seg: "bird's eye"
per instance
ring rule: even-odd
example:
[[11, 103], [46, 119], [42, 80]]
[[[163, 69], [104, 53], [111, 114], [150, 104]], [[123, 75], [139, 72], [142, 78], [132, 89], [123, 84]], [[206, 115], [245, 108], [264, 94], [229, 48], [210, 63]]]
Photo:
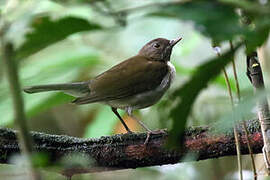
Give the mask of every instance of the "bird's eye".
[[161, 46], [157, 43], [156, 42], [153, 46], [156, 48], [159, 48]]

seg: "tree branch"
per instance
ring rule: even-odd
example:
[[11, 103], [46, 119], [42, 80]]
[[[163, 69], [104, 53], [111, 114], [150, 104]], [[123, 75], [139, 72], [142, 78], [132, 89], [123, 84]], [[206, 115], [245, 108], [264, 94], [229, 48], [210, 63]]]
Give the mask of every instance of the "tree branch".
[[[270, 131], [270, 114], [268, 102], [267, 98], [266, 96], [257, 101], [257, 112], [258, 116], [261, 126], [263, 139], [264, 143], [263, 150], [264, 158], [267, 170], [268, 170], [268, 174], [270, 174], [270, 139], [269, 135]], [[263, 76], [260, 64], [258, 60], [257, 52], [256, 51], [247, 56], [247, 76], [249, 77], [250, 81], [253, 85], [255, 94], [257, 94], [261, 92], [261, 91], [265, 89], [264, 84]]]
[[[130, 134], [125, 134], [102, 137], [97, 139], [84, 139], [61, 135], [51, 135], [35, 132], [30, 132], [34, 142], [34, 147], [37, 152], [42, 152], [47, 154], [50, 165], [57, 165], [65, 159], [66, 164], [60, 164], [63, 169], [61, 173], [70, 177], [74, 174], [92, 172], [131, 168], [178, 163], [188, 153], [192, 153], [197, 160], [209, 159], [232, 155], [236, 155], [234, 137], [232, 131], [224, 133], [215, 133], [208, 127], [199, 127], [195, 128], [190, 128], [185, 131], [185, 141], [183, 150], [178, 149], [170, 150], [164, 146], [168, 137], [167, 133], [151, 135], [148, 145], [144, 145], [146, 133]], [[19, 152], [19, 147], [16, 138], [17, 131], [8, 129], [0, 128], [0, 163], [9, 163], [12, 155]], [[248, 122], [248, 128], [250, 132], [250, 141], [251, 147], [254, 153], [260, 153], [263, 146], [263, 141], [258, 121], [253, 120]], [[246, 137], [242, 130], [238, 128], [239, 137], [241, 145], [241, 154], [248, 154], [248, 150]], [[77, 164], [70, 158], [74, 153], [82, 157], [86, 163], [82, 165]]]

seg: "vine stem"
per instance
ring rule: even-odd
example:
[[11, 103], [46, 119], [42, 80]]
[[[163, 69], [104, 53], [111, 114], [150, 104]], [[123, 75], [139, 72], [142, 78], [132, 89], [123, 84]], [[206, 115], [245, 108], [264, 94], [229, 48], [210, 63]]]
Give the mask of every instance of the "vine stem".
[[[239, 176], [240, 180], [243, 180], [243, 172], [242, 163], [241, 152], [239, 139], [238, 134], [236, 128], [236, 124], [233, 129], [235, 141], [237, 155], [237, 159], [239, 172]], [[222, 70], [226, 84], [230, 100], [231, 104], [232, 110], [234, 109], [234, 103], [232, 93], [232, 89], [229, 80], [228, 75], [225, 68], [222, 69]], [[219, 47], [215, 47], [215, 51], [218, 57], [219, 56], [220, 58], [220, 49]]]
[[[250, 155], [252, 165], [253, 173], [254, 180], [257, 180], [257, 173], [254, 157], [250, 144], [249, 132], [248, 131], [247, 126], [245, 121], [243, 121], [243, 129], [245, 133], [246, 141], [247, 139], [247, 144]], [[235, 60], [233, 57], [232, 62], [233, 72], [236, 85], [236, 93], [238, 101], [239, 103], [241, 100], [240, 88], [239, 84], [236, 68]], [[230, 49], [233, 50], [233, 44], [231, 40], [230, 43]]]
[[[239, 176], [240, 180], [243, 180], [243, 175], [242, 171], [243, 171], [242, 163], [241, 152], [239, 139], [238, 134], [236, 128], [236, 124], [233, 129], [235, 141], [236, 148], [237, 154], [237, 159], [239, 171]], [[224, 77], [226, 82], [227, 88], [229, 95], [231, 103], [232, 109], [234, 109], [234, 103], [233, 99], [231, 86], [229, 80], [228, 75], [224, 67], [223, 71]], [[219, 55], [220, 57], [220, 54]]]

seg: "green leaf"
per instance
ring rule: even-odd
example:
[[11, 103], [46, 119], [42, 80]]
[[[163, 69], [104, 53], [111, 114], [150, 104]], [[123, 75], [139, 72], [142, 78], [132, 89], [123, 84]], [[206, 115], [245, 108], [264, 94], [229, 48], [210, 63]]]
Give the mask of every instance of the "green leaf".
[[256, 102], [260, 101], [261, 99], [266, 97], [266, 92], [262, 91], [260, 93], [256, 95], [252, 92], [250, 92], [248, 96], [243, 97], [241, 102], [236, 106], [232, 109], [234, 110], [224, 113], [224, 115], [218, 119], [218, 122], [215, 127], [215, 131], [218, 132], [228, 132], [228, 130], [232, 130], [233, 125], [236, 123], [237, 123], [238, 125], [239, 121], [253, 119], [254, 117], [254, 112], [252, 112], [252, 108], [253, 110], [255, 106], [256, 108]]
[[[70, 82], [74, 81], [78, 81], [78, 76], [80, 76], [82, 71], [86, 69], [88, 71], [95, 67], [99, 62], [99, 55], [88, 47], [84, 48], [80, 47], [79, 49], [73, 48], [72, 52], [67, 50], [59, 51], [56, 53], [45, 54], [45, 56], [39, 56], [38, 60], [34, 58], [23, 62], [22, 68], [20, 72], [22, 87], [28, 85], [35, 85], [42, 84]], [[25, 102], [25, 109], [28, 117], [31, 117], [47, 110], [52, 107], [71, 101], [72, 97], [60, 93], [51, 92], [47, 93], [29, 94], [23, 93]], [[11, 124], [13, 121], [13, 116], [12, 103], [9, 91], [8, 85], [5, 78], [0, 82], [0, 114], [5, 114], [5, 116], [0, 117], [0, 125], [6, 126]]]
[[195, 24], [195, 28], [199, 31], [206, 36], [210, 37], [216, 41], [219, 42], [226, 40], [232, 40], [234, 36], [241, 34], [246, 30], [242, 27], [241, 27], [239, 22], [239, 18], [234, 8], [228, 4], [224, 4], [216, 1], [211, 1], [200, 0], [196, 1], [191, 1], [182, 3], [163, 6], [160, 9], [148, 15], [155, 16], [175, 18], [185, 20], [192, 20]]
[[[177, 74], [179, 74], [183, 76], [184, 75], [189, 75], [189, 76], [194, 74], [195, 70], [195, 68], [193, 68], [185, 67], [181, 65], [178, 63], [179, 64], [174, 64]], [[226, 81], [225, 81], [223, 76], [218, 76], [213, 80], [213, 84], [214, 83], [219, 86], [226, 89], [227, 87]], [[229, 81], [233, 92], [236, 92], [236, 86], [234, 80], [234, 78], [229, 78]]]
[[189, 75], [191, 74], [196, 70], [193, 68], [186, 67], [178, 63], [174, 63], [174, 64], [177, 74], [184, 75]]
[[16, 50], [16, 54], [19, 59], [27, 57], [47, 47], [52, 44], [60, 41], [65, 39], [70, 35], [78, 32], [89, 31], [97, 30], [102, 28], [97, 24], [91, 23], [84, 19], [76, 17], [66, 17], [56, 20], [52, 20], [47, 16], [43, 17], [40, 17], [33, 20], [32, 25], [32, 30], [26, 35], [26, 39], [24, 43]]
[[[174, 18], [183, 20], [187, 21], [191, 21], [195, 24], [195, 28], [204, 35], [211, 38], [213, 42], [219, 43], [223, 41], [236, 39], [237, 38], [242, 38], [246, 40], [247, 48], [247, 52], [249, 53], [253, 51], [260, 46], [266, 41], [269, 34], [270, 26], [270, 6], [261, 5], [259, 2], [248, 3], [245, 1], [242, 2], [229, 0], [216, 1], [202, 0], [195, 1], [191, 1], [175, 3], [172, 3], [168, 5], [164, 5], [159, 8], [151, 13], [148, 14], [148, 16], [156, 16], [161, 17]], [[251, 19], [252, 25], [250, 26], [246, 26], [240, 23], [240, 17], [237, 13], [237, 9], [241, 9], [244, 14], [243, 16], [246, 16]]]
[[[217, 85], [223, 87], [221, 88], [227, 89], [227, 85], [223, 75], [221, 76], [217, 76], [217, 78], [215, 78], [213, 82]], [[236, 87], [234, 78], [229, 78], [230, 85], [233, 92], [236, 92]]]
[[237, 45], [234, 50], [226, 53], [220, 57], [215, 58], [199, 66], [197, 70], [193, 75], [189, 81], [185, 83], [182, 87], [174, 92], [172, 98], [174, 100], [181, 100], [170, 110], [170, 116], [173, 121], [173, 126], [170, 132], [169, 141], [169, 145], [173, 146], [177, 146], [181, 142], [186, 124], [187, 119], [194, 103], [197, 97], [201, 90], [205, 88], [210, 81], [217, 76], [224, 67], [231, 61], [235, 51], [241, 46]]
[[31, 117], [47, 110], [52, 107], [63, 104], [69, 102], [71, 102], [74, 98], [72, 96], [66, 95], [62, 93], [54, 93], [52, 94], [46, 98], [42, 100], [42, 98], [36, 105], [29, 109], [28, 108], [27, 115], [29, 117]]
[[248, 54], [256, 50], [256, 47], [259, 47], [268, 39], [270, 30], [270, 16], [266, 16], [264, 17], [255, 17], [253, 21], [253, 25], [249, 25], [252, 27], [248, 27], [254, 29], [251, 31], [247, 32], [245, 36], [247, 52]]
[[220, 2], [233, 6], [234, 8], [238, 8], [244, 10], [244, 11], [250, 13], [248, 14], [260, 15], [264, 15], [262, 16], [269, 15], [270, 15], [270, 7], [269, 3], [265, 4], [266, 3], [262, 3], [259, 1], [248, 1], [226, 0], [220, 0]]

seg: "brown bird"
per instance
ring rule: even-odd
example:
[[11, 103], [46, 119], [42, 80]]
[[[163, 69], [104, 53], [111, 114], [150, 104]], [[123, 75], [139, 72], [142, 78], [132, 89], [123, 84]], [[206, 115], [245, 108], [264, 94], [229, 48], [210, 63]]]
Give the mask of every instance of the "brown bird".
[[99, 102], [111, 106], [112, 110], [120, 120], [127, 132], [132, 132], [128, 127], [117, 111], [117, 109], [122, 109], [126, 111], [128, 115], [134, 118], [143, 128], [147, 130], [148, 135], [153, 132], [139, 120], [132, 115], [133, 110], [138, 109], [142, 109], [151, 106], [159, 101], [166, 91], [170, 86], [175, 75], [175, 67], [170, 63], [170, 59], [172, 48], [183, 38], [178, 38], [174, 40], [169, 40], [162, 38], [157, 38], [144, 45], [137, 55], [130, 58], [120, 63], [103, 73], [88, 81], [62, 84], [56, 84], [32, 86], [24, 88], [24, 91], [28, 93], [34, 93], [48, 91], [60, 91], [77, 97], [72, 103], [79, 104], [77, 105]]

